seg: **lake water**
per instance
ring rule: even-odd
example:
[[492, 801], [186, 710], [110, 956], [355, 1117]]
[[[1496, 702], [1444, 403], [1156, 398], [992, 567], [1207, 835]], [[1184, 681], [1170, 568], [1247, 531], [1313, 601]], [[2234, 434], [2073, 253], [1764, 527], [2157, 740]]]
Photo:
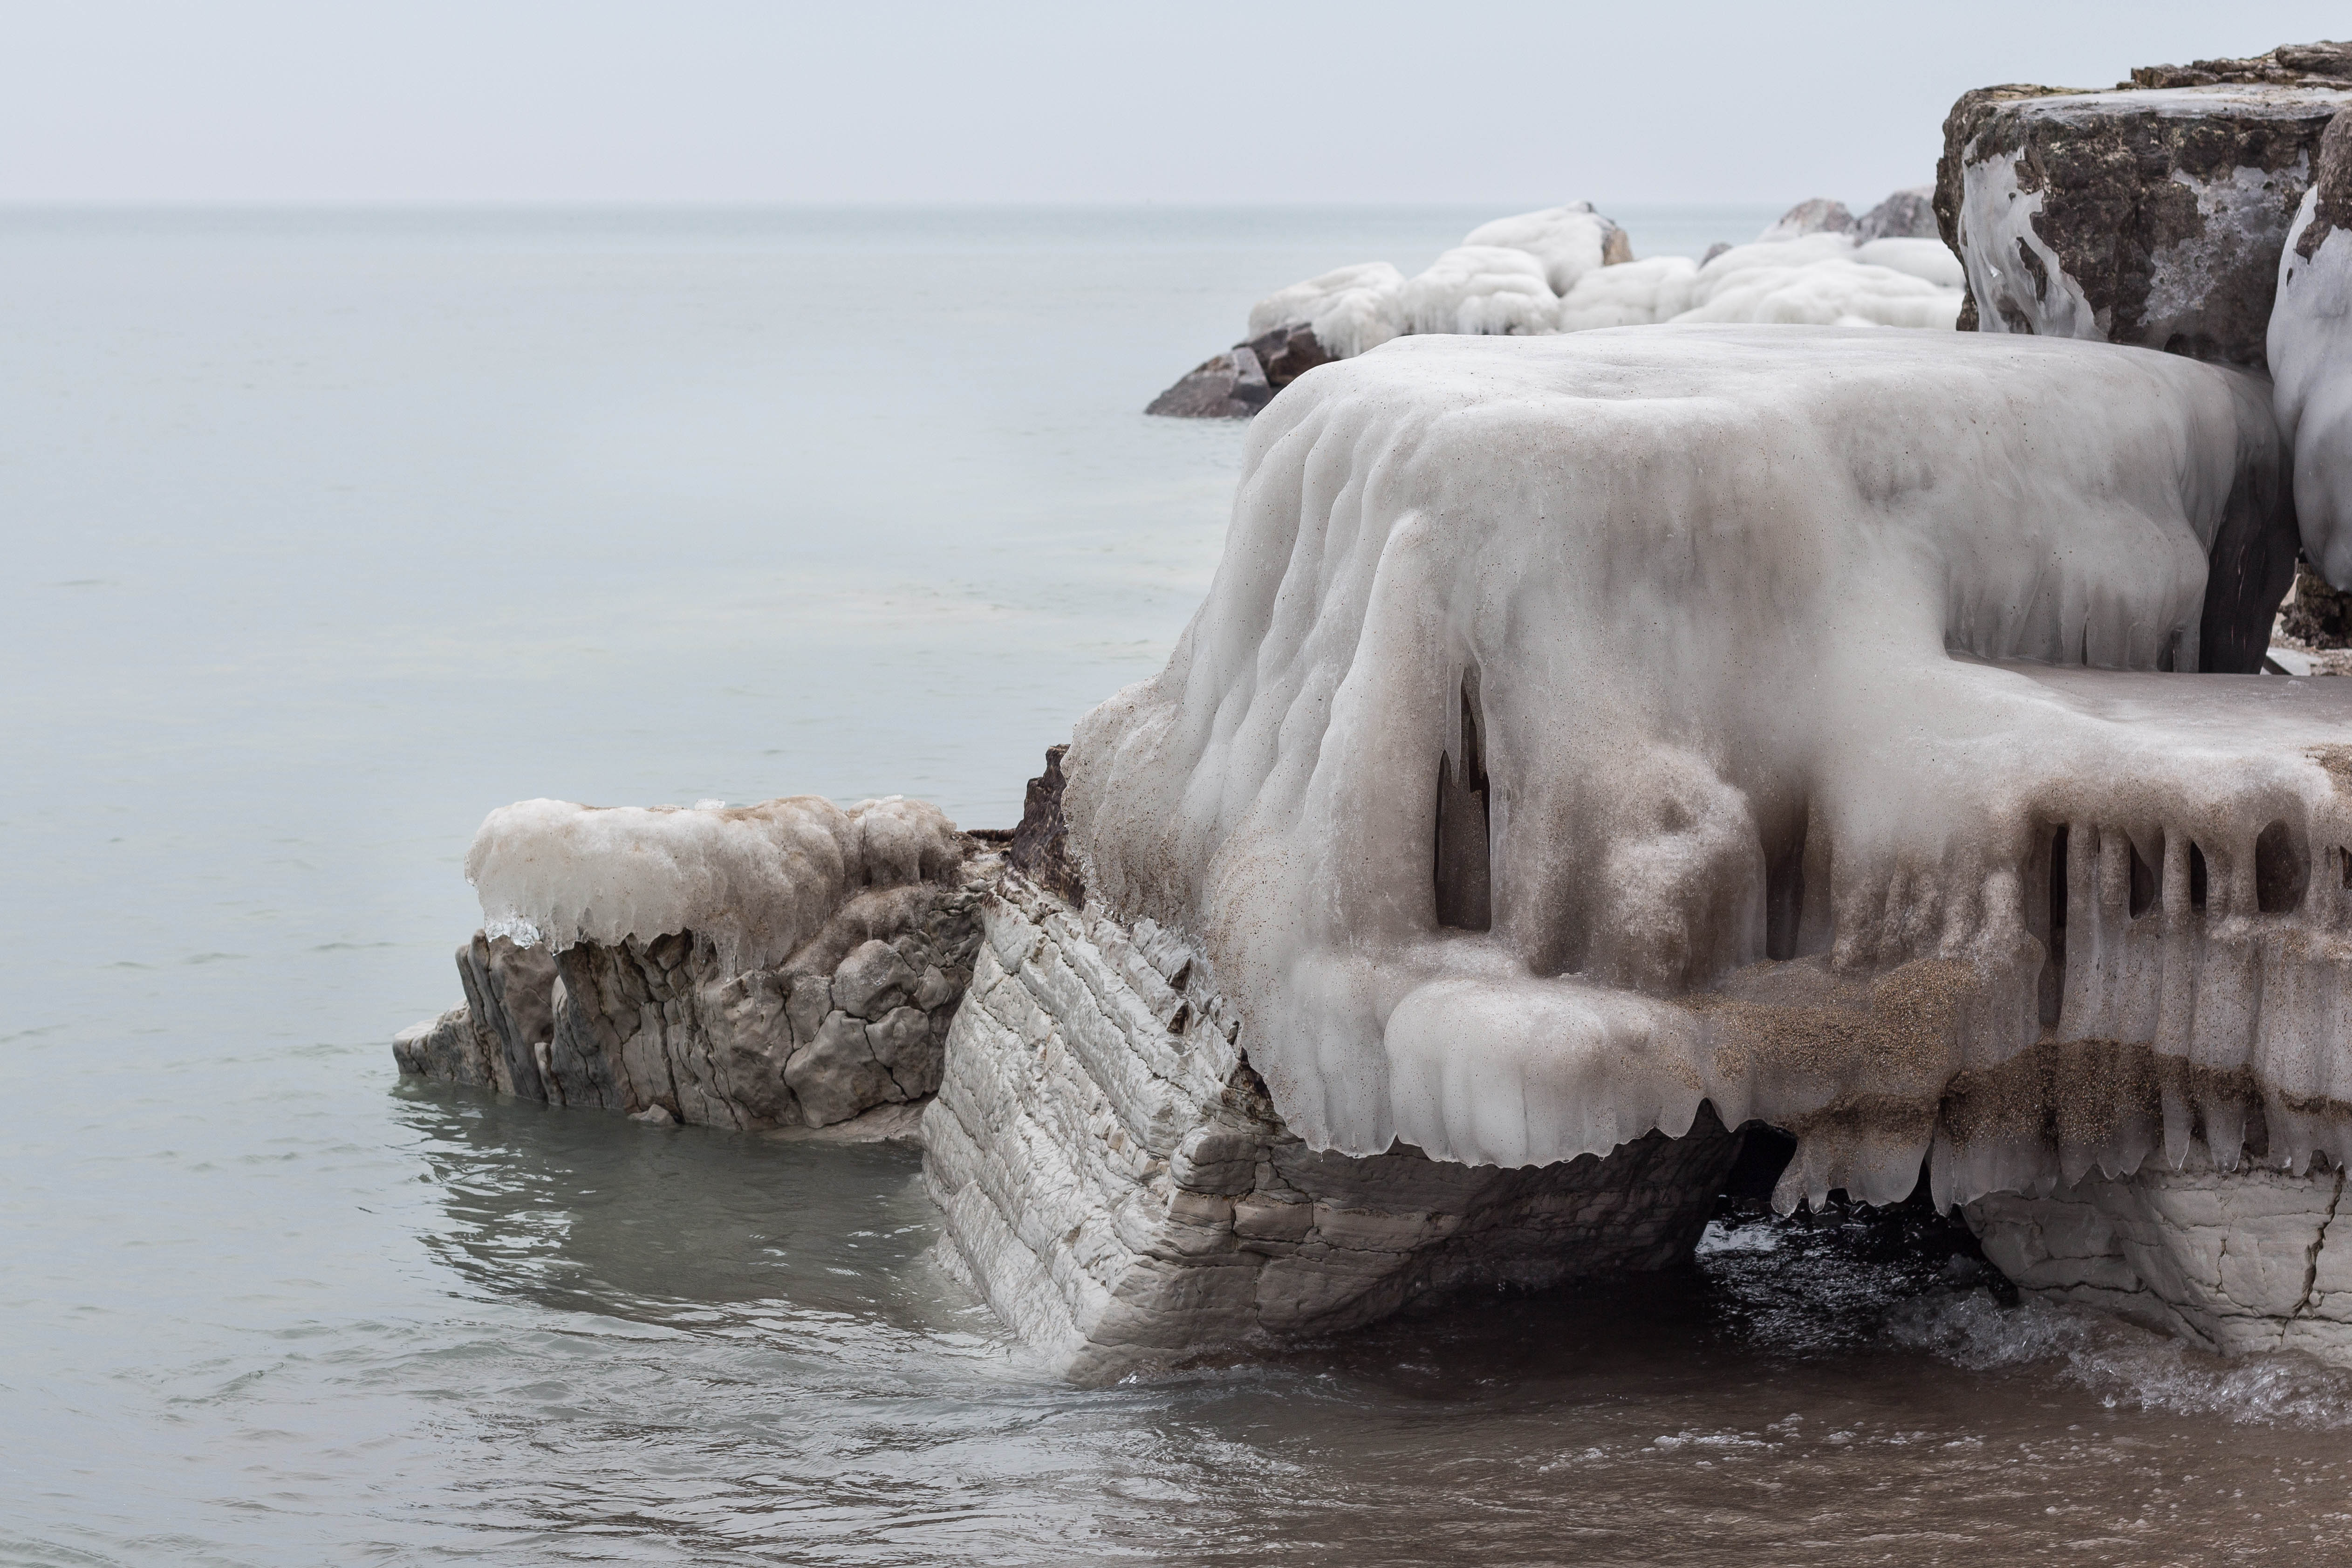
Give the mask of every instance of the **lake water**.
[[[2352, 1381], [2290, 1357], [2227, 1364], [1891, 1260], [1853, 1226], [1733, 1228], [1685, 1274], [1618, 1291], [1473, 1301], [1270, 1362], [1094, 1392], [1048, 1379], [940, 1273], [914, 1154], [670, 1129], [398, 1084], [389, 1036], [458, 999], [450, 952], [475, 918], [458, 863], [485, 810], [534, 794], [614, 804], [908, 792], [972, 826], [1009, 826], [1025, 777], [1081, 710], [1161, 661], [1214, 567], [1242, 429], [1142, 417], [1154, 392], [1236, 335], [1251, 299], [1300, 275], [1376, 257], [1415, 268], [1490, 211], [1486, 212], [0, 213], [0, 581], [1, 1065], [12, 1088], [0, 1153], [0, 1563], [50, 1564], [545, 1563], [1934, 1563], [2059, 1552], [2084, 1563], [2312, 1562], [2352, 1542]], [[1644, 255], [1752, 236], [1769, 209], [1621, 212]]]

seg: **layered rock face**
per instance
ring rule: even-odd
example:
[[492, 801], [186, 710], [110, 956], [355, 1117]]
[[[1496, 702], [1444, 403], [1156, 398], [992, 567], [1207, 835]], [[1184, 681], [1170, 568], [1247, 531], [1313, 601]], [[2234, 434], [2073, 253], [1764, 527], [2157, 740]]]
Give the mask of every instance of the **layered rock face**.
[[938, 1087], [947, 1028], [967, 984], [980, 938], [978, 902], [1002, 861], [920, 802], [870, 802], [846, 811], [806, 797], [733, 811], [599, 813], [561, 803], [529, 803], [492, 816], [468, 860], [493, 923], [457, 955], [467, 1004], [401, 1036], [394, 1051], [404, 1071], [566, 1105], [600, 1108], [692, 1123], [744, 1128], [835, 1124], [879, 1105], [918, 1101]]
[[1963, 1210], [1990, 1259], [2023, 1290], [2048, 1299], [2105, 1310], [2224, 1353], [2287, 1349], [2352, 1364], [2352, 1233], [2336, 1228], [2346, 1180], [2342, 1166], [2295, 1173], [2247, 1164], [2225, 1173], [2201, 1151], [2178, 1169], [2151, 1165], [2121, 1181], [2091, 1173], [2041, 1197], [2005, 1193], [1982, 1196]]
[[1512, 1170], [1435, 1161], [1402, 1145], [1367, 1158], [1315, 1151], [1284, 1125], [1239, 1042], [1242, 1025], [1198, 951], [1146, 919], [1131, 928], [1079, 910], [1013, 873], [985, 905], [986, 941], [950, 1037], [947, 1077], [923, 1123], [926, 1178], [941, 1209], [948, 1253], [1005, 1322], [1076, 1380], [1098, 1383], [1198, 1358], [1360, 1325], [1427, 1296], [1475, 1286], [1534, 1286], [1664, 1267], [1688, 1257], [1734, 1157], [1738, 1141], [1707, 1113], [1678, 1139], [1653, 1131], [1602, 1157]]
[[2266, 62], [2200, 62], [2231, 69], [2150, 68], [2116, 90], [2095, 92], [2019, 85], [1968, 92], [1948, 117], [1934, 204], [1943, 236], [1967, 267], [1969, 297], [1960, 312], [1960, 329], [2094, 339], [2152, 348], [2257, 370], [2266, 367], [2265, 344], [2280, 257], [2329, 119], [2352, 101], [2352, 58], [2336, 45], [2279, 50]]

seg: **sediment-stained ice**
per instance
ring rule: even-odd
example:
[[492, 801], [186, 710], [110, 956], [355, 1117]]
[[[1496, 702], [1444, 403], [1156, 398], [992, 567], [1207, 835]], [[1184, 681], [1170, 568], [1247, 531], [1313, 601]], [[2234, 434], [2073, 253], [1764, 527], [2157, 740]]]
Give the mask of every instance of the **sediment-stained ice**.
[[1904, 1197], [1929, 1151], [1942, 1202], [2211, 1149], [2216, 1162], [2351, 1160], [2352, 686], [2209, 672], [2256, 669], [2294, 555], [2280, 439], [2260, 377], [2155, 352], [2041, 338], [1676, 324], [1528, 341], [1412, 336], [1301, 379], [1258, 418], [1218, 577], [1166, 669], [1088, 714], [1066, 761], [1068, 821], [1089, 889], [1117, 915], [1187, 931], [1206, 951], [1285, 1122], [1316, 1147], [1370, 1156], [1402, 1142], [1469, 1164], [1544, 1164], [1689, 1128], [1704, 1100], [1730, 1126], [1759, 1117], [1799, 1134], [1782, 1203], [1842, 1188], [1872, 1203]]

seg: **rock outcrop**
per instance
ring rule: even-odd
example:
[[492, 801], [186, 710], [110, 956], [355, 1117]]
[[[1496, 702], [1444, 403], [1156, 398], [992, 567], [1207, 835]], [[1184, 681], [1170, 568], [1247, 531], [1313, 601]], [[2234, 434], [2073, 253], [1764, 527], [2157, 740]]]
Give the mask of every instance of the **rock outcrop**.
[[1965, 93], [1947, 118], [1934, 205], [1943, 237], [1965, 262], [1969, 295], [1960, 315], [1960, 329], [2098, 339], [2262, 370], [2280, 257], [2327, 121], [2352, 100], [2352, 80], [2341, 45], [2283, 48], [2263, 61], [2204, 61], [2195, 68], [2148, 68], [2117, 89], [2098, 92], [2013, 84]]
[[1239, 1021], [1196, 949], [1146, 920], [1131, 928], [1076, 910], [1014, 872], [983, 907], [987, 939], [949, 1039], [947, 1077], [923, 1123], [926, 1180], [944, 1215], [944, 1251], [1003, 1321], [1076, 1380], [1091, 1383], [1364, 1324], [1424, 1298], [1474, 1287], [1544, 1285], [1666, 1267], [1690, 1255], [1737, 1152], [1738, 1140], [1705, 1112], [1684, 1138], [1649, 1132], [1604, 1157], [1511, 1170], [1431, 1160], [1404, 1145], [1366, 1159], [1314, 1151], [1285, 1126], [1248, 1060]]
[[2123, 1179], [2091, 1172], [2042, 1195], [1992, 1194], [1966, 1205], [1964, 1215], [1992, 1262], [2024, 1293], [2113, 1312], [2224, 1354], [2284, 1349], [2305, 1352], [2341, 1364], [2352, 1363], [2352, 1226], [2337, 1226], [2345, 1187], [2345, 1170], [2324, 1162], [2301, 1173], [2247, 1164], [2221, 1171], [2202, 1144], [2178, 1168], [2154, 1164]]
[[[809, 799], [740, 809], [729, 825], [648, 812], [593, 849], [558, 844], [535, 827], [499, 852], [577, 904], [572, 886], [593, 886], [610, 905], [666, 905], [638, 931], [600, 927], [593, 937], [546, 916], [518, 942], [510, 900], [519, 871], [493, 866], [485, 910], [508, 913], [457, 952], [467, 1005], [402, 1034], [394, 1049], [403, 1071], [554, 1103], [641, 1114], [655, 1109], [680, 1122], [743, 1128], [838, 1124], [879, 1105], [918, 1101], [937, 1089], [947, 1028], [966, 987], [980, 939], [978, 904], [1003, 858], [917, 802], [868, 803], [847, 813]], [[744, 900], [698, 909], [695, 879], [709, 877], [734, 837], [762, 838], [781, 822], [846, 850], [796, 889], [781, 874], [772, 896], [794, 906], [744, 930]], [[665, 886], [660, 850], [677, 841], [688, 849], [685, 899]], [[868, 851], [859, 829], [889, 826]]]

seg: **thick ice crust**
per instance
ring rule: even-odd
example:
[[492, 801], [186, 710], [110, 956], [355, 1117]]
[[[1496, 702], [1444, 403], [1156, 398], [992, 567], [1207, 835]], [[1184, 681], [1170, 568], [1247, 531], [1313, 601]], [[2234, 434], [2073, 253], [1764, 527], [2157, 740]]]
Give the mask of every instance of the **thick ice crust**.
[[774, 966], [815, 937], [838, 908], [856, 893], [954, 879], [968, 849], [953, 823], [929, 804], [895, 796], [842, 808], [821, 797], [803, 795], [742, 807], [593, 807], [550, 799], [527, 800], [492, 812], [478, 830], [467, 856], [466, 874], [478, 891], [488, 932], [562, 950], [583, 940], [607, 945], [693, 931], [714, 944], [728, 973]]
[[476, 837], [467, 865], [480, 895], [487, 925], [457, 955], [467, 1005], [402, 1034], [394, 1048], [404, 1072], [551, 1102], [734, 1128], [836, 1125], [877, 1106], [921, 1100], [938, 1086], [945, 1033], [971, 974], [980, 890], [1001, 865], [929, 804], [895, 797], [843, 809], [815, 796], [739, 808], [596, 809], [557, 801], [529, 801], [492, 813]]
[[[1728, 1126], [1759, 1117], [1801, 1133], [1783, 1201], [1840, 1186], [1874, 1202], [1901, 1199], [1936, 1142], [1949, 1199], [2056, 1176], [2063, 1160], [2135, 1159], [2163, 1140], [2085, 1141], [2104, 1113], [1955, 1121], [1943, 1102], [1956, 1076], [2005, 1064], [2042, 1037], [2116, 1038], [2260, 1079], [2311, 1113], [2272, 1148], [2334, 1146], [2335, 1106], [2352, 1098], [2337, 1001], [2347, 808], [2326, 749], [2352, 737], [2352, 695], [2331, 683], [2107, 672], [2252, 667], [2294, 556], [2276, 431], [2260, 380], [2176, 356], [2061, 341], [1832, 330], [1674, 327], [1529, 341], [1408, 338], [1300, 381], [1257, 422], [1219, 575], [1166, 669], [1088, 714], [1067, 760], [1066, 811], [1089, 890], [1115, 911], [1194, 932], [1214, 962], [1284, 1121], [1315, 1147], [1374, 1155], [1401, 1139], [1443, 1159], [1516, 1167], [1605, 1152], [1654, 1129], [1684, 1133], [1707, 1100]], [[2084, 932], [2120, 873], [2136, 943], [2057, 941], [2066, 895]], [[2092, 1005], [2153, 961], [2164, 975], [2149, 1006]], [[2300, 868], [2291, 913], [2256, 889], [2262, 867]]]
[[2337, 114], [2322, 138], [2315, 176], [2301, 203], [2278, 258], [2276, 299], [2268, 321], [2267, 340], [2277, 418], [2294, 453], [2294, 488], [2305, 553], [2335, 587], [2352, 588], [2352, 114]]
[[947, 1078], [924, 1121], [925, 1178], [943, 1214], [943, 1251], [1014, 1331], [1076, 1380], [1098, 1383], [1195, 1358], [1362, 1325], [1434, 1293], [1505, 1284], [1540, 1288], [1577, 1278], [1662, 1268], [1689, 1256], [1737, 1147], [1710, 1119], [1682, 1141], [1647, 1136], [1610, 1156], [1530, 1171], [1477, 1169], [1399, 1151], [1360, 1160], [1312, 1150], [1283, 1126], [1231, 1037], [1235, 1026], [1204, 959], [1148, 921], [1131, 928], [1077, 911], [1012, 874], [984, 911], [987, 940], [950, 1037]]

